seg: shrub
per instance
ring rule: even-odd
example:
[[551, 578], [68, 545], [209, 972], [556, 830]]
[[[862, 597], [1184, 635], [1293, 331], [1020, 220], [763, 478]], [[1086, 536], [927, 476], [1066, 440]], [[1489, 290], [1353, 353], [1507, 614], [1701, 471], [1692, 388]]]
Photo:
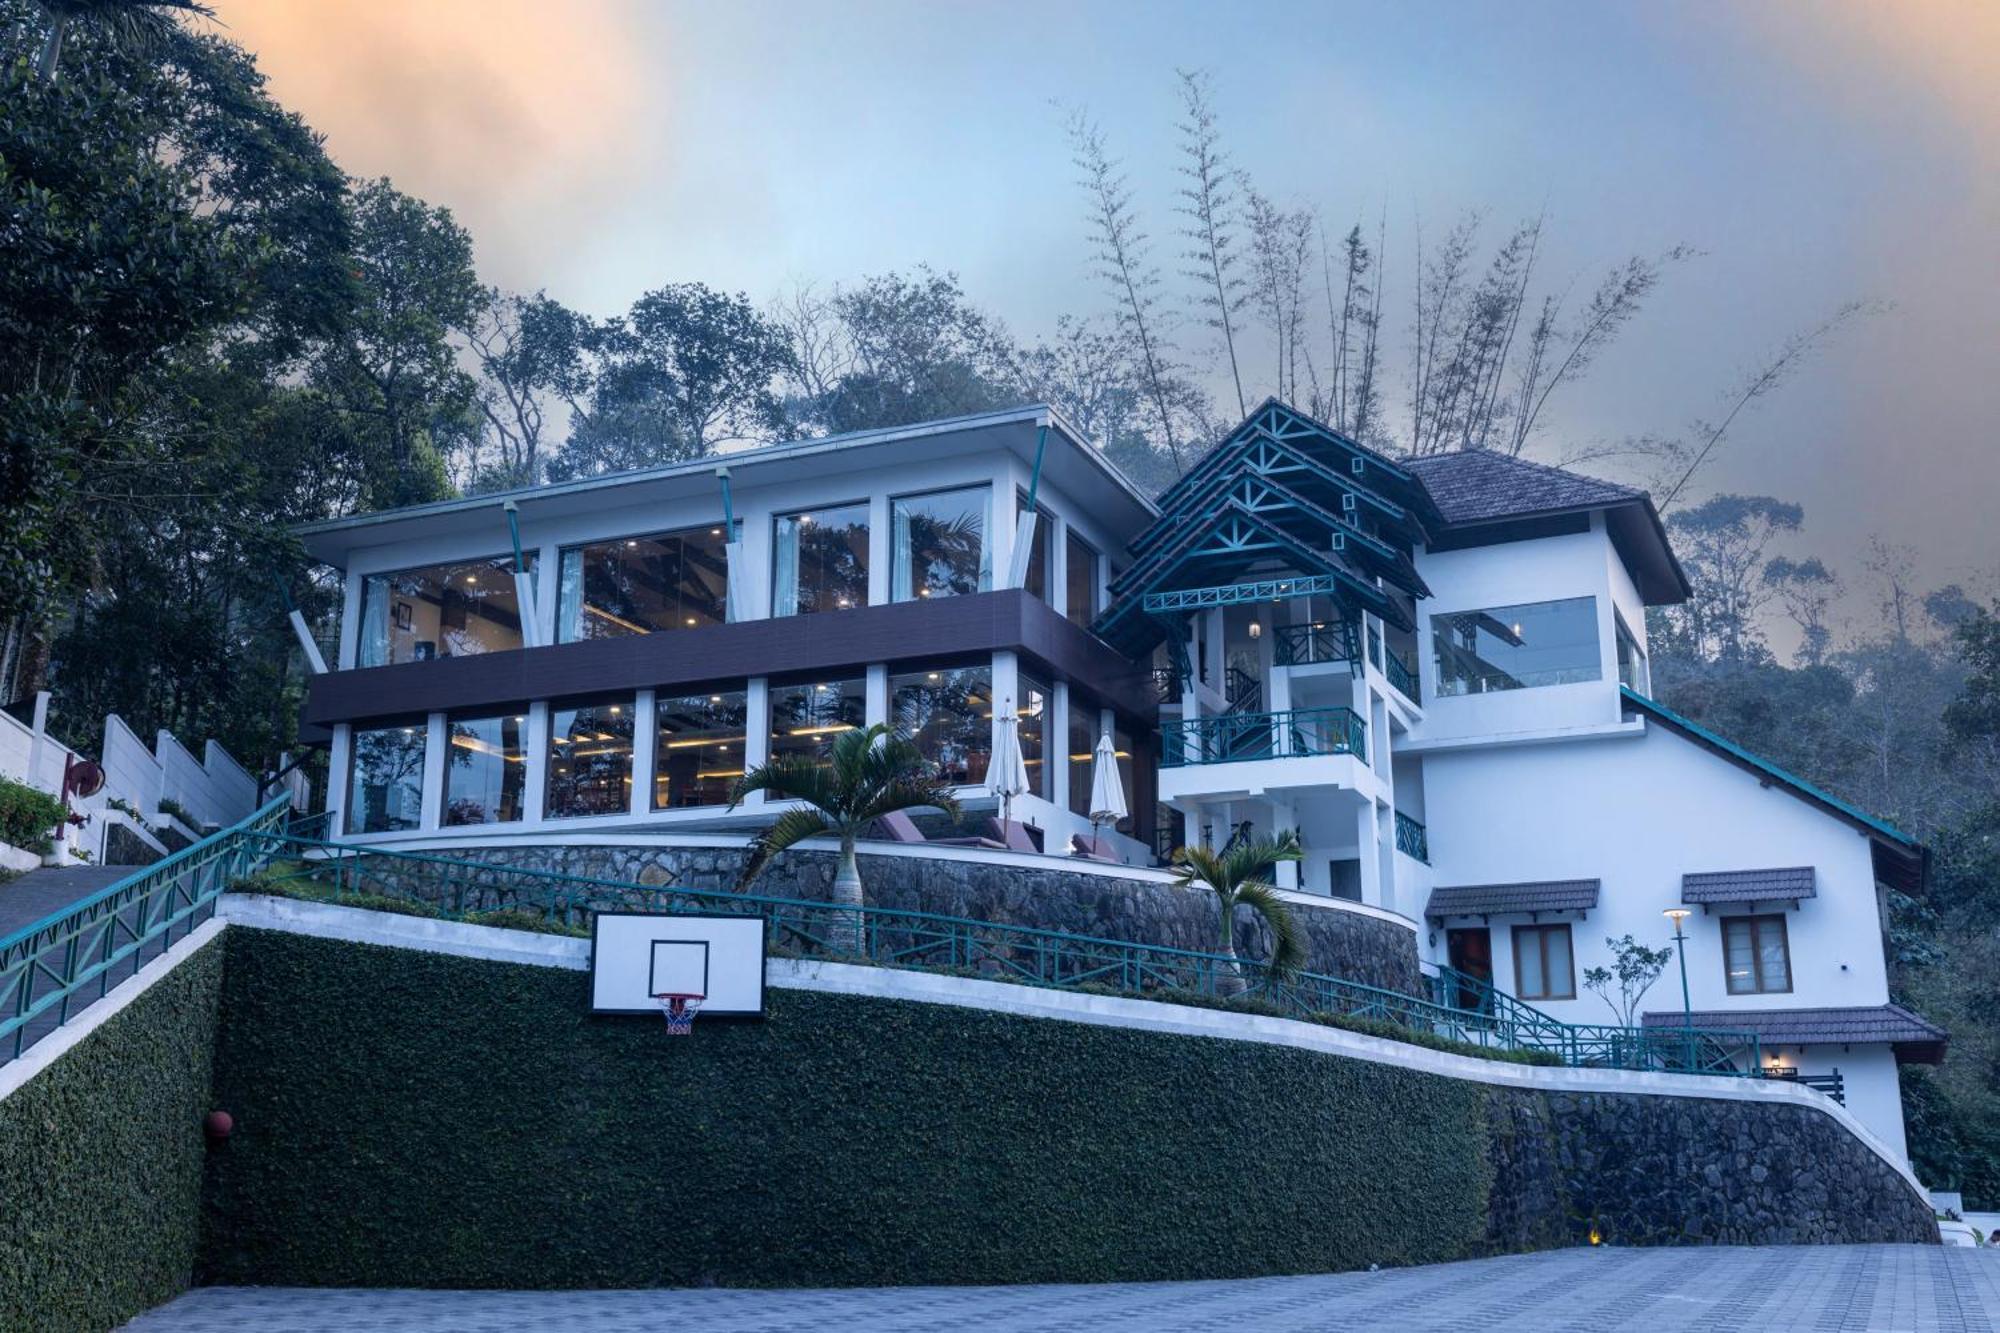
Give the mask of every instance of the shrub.
[[10, 779], [0, 778], [0, 840], [18, 847], [44, 854], [50, 849], [52, 833], [65, 817], [65, 807], [59, 799], [38, 789]]
[[574, 937], [588, 937], [591, 933], [587, 927], [566, 923], [533, 910], [515, 907], [468, 913], [461, 918], [464, 923]]

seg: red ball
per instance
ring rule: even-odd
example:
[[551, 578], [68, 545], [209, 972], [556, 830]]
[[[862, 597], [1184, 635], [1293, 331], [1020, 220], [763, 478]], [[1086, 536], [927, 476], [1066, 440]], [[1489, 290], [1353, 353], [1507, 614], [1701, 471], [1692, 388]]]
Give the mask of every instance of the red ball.
[[204, 1122], [204, 1129], [210, 1140], [219, 1141], [227, 1139], [233, 1131], [233, 1118], [226, 1110], [214, 1110], [207, 1115]]

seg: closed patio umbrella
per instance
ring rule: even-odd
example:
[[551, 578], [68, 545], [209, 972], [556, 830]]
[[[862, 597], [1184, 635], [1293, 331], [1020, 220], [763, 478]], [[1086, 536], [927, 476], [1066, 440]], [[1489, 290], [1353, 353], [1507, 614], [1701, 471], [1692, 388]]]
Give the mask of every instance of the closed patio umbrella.
[[1030, 783], [1018, 732], [1018, 718], [1011, 708], [1001, 717], [997, 743], [989, 765], [988, 786], [1001, 800], [1003, 823], [1010, 819], [1011, 800], [1030, 791]]
[[1107, 732], [1102, 734], [1094, 752], [1089, 819], [1093, 825], [1113, 824], [1129, 815], [1112, 736]]

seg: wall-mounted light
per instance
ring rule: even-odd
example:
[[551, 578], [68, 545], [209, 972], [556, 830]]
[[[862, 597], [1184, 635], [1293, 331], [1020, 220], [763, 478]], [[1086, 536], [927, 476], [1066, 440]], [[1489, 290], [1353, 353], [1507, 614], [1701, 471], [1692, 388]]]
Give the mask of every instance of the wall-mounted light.
[[1253, 621], [1249, 625], [1248, 629], [1249, 637], [1254, 640], [1260, 638], [1262, 629], [1261, 622]]

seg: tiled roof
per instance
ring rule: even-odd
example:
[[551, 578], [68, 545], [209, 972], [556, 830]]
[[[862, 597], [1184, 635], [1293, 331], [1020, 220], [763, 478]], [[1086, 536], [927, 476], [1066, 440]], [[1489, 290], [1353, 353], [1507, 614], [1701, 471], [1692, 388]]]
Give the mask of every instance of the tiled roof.
[[1684, 874], [1683, 879], [1682, 902], [1692, 904], [1733, 903], [1805, 899], [1817, 896], [1814, 867], [1797, 867]]
[[1643, 499], [1643, 491], [1488, 450], [1464, 450], [1407, 460], [1405, 467], [1419, 477], [1448, 523], [1457, 524], [1621, 504]]
[[[1694, 1028], [1754, 1032], [1765, 1045], [1795, 1045], [1853, 1043], [1909, 1043], [1940, 1047], [1949, 1039], [1946, 1031], [1896, 1004], [1871, 1007], [1696, 1011], [1690, 1016]], [[1690, 1018], [1679, 1011], [1644, 1012], [1642, 1024], [1654, 1028], [1680, 1027]]]
[[1539, 881], [1508, 884], [1441, 887], [1433, 889], [1425, 915], [1436, 917], [1544, 911], [1585, 910], [1597, 906], [1600, 884], [1597, 878], [1559, 881]]

